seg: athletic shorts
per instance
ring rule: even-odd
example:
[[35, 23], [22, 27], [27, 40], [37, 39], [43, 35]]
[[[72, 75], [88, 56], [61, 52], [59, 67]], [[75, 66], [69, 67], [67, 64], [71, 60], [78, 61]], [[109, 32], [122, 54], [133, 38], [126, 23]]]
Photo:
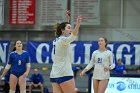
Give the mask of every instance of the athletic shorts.
[[24, 74], [25, 73], [22, 73], [12, 72], [10, 73], [14, 75], [18, 78]]
[[50, 81], [53, 83], [54, 82], [59, 84], [69, 80], [73, 78], [73, 76], [63, 76], [65, 77], [52, 78], [50, 78]]

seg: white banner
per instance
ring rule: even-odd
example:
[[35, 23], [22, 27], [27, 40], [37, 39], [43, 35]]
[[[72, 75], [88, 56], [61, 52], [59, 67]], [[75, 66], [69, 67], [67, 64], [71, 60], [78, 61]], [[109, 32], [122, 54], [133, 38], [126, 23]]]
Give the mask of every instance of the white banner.
[[81, 24], [84, 25], [100, 25], [100, 0], [71, 0], [71, 15], [72, 23], [74, 23], [75, 25], [77, 16], [81, 15], [83, 16], [83, 20]]
[[67, 0], [41, 0], [41, 5], [42, 3], [41, 8], [41, 24], [44, 25], [53, 25], [57, 23], [58, 22], [59, 23], [65, 20], [64, 10], [65, 12], [67, 9]]
[[[126, 77], [110, 77], [108, 85], [106, 90], [105, 93], [140, 93], [140, 78]], [[92, 82], [91, 89], [91, 93], [94, 93], [93, 88], [93, 84]]]
[[3, 25], [4, 23], [4, 0], [0, 0], [0, 25]]

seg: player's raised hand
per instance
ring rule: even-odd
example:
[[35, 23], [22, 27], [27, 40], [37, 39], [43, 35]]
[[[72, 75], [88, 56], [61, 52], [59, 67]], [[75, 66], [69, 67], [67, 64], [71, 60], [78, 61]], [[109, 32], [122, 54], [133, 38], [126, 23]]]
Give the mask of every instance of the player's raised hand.
[[70, 22], [70, 11], [66, 10], [65, 13], [67, 23], [68, 22]]
[[81, 22], [83, 18], [84, 17], [80, 15], [80, 16], [77, 17], [77, 24], [81, 24]]

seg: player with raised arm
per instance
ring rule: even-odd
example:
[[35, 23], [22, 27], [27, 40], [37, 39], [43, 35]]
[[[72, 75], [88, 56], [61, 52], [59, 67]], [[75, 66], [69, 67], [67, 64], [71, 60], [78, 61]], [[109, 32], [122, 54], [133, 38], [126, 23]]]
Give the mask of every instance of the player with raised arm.
[[[76, 38], [76, 36], [78, 33], [82, 18], [83, 17], [79, 16], [77, 18], [77, 23], [75, 27], [74, 31], [72, 31], [72, 28], [70, 24], [67, 19], [67, 22], [63, 22], [58, 25], [56, 31], [56, 35], [58, 36], [54, 39], [53, 44], [52, 57], [53, 63], [51, 72], [50, 76], [50, 80], [52, 84], [53, 89], [53, 93], [75, 93], [75, 84], [74, 77], [71, 64], [72, 63], [71, 56], [72, 55], [71, 52], [71, 47], [70, 43], [74, 41]], [[66, 14], [66, 16], [69, 16], [69, 14]]]

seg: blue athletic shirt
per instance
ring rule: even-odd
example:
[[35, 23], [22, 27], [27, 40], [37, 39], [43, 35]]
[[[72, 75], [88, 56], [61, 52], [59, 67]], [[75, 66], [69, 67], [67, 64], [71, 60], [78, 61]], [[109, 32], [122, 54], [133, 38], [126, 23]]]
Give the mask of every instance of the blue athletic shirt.
[[9, 59], [8, 64], [11, 65], [11, 72], [13, 72], [16, 73], [14, 72], [19, 73], [24, 73], [26, 70], [26, 63], [29, 63], [30, 61], [29, 53], [26, 51], [24, 49], [22, 54], [19, 54], [15, 51], [11, 52], [10, 55]]
[[37, 74], [32, 74], [31, 79], [30, 77], [31, 82], [35, 83], [33, 84], [38, 84], [40, 81], [43, 85], [44, 79], [42, 75], [42, 74], [37, 73], [39, 74], [35, 75]]
[[124, 69], [125, 71], [125, 66], [123, 65], [116, 65], [115, 70], [117, 74], [123, 74]]

